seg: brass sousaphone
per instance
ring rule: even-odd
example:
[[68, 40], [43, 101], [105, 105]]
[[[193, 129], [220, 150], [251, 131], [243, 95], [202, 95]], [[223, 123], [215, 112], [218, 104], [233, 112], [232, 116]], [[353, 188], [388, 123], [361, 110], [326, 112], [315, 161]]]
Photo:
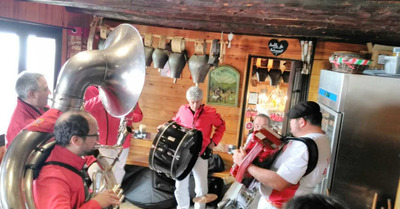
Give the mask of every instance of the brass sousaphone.
[[[54, 110], [64, 112], [70, 110], [80, 110], [82, 106], [84, 94], [87, 88], [92, 85], [98, 86], [100, 90], [100, 97], [103, 104], [108, 113], [115, 117], [123, 117], [133, 109], [137, 102], [144, 85], [145, 73], [145, 60], [144, 49], [141, 36], [137, 30], [132, 26], [128, 24], [121, 24], [109, 35], [104, 45], [104, 50], [98, 50], [82, 52], [75, 55], [64, 64], [58, 79], [52, 108], [48, 111]], [[47, 141], [51, 138], [51, 133], [35, 132], [23, 130], [15, 138], [8, 149], [3, 159], [0, 169], [0, 189], [1, 205], [3, 209], [36, 209], [32, 192], [32, 182], [33, 172], [30, 168], [35, 167], [35, 162], [41, 159], [40, 151], [55, 144]], [[112, 172], [106, 173], [107, 183], [107, 189], [113, 189], [115, 182], [115, 178]], [[46, 112], [41, 118], [46, 118]], [[105, 161], [99, 160], [100, 164]], [[102, 167], [108, 165], [99, 165]]]

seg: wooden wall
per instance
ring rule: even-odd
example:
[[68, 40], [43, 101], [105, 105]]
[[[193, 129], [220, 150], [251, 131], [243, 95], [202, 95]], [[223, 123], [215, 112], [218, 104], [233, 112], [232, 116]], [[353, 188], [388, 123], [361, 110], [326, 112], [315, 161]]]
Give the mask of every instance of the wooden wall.
[[[231, 48], [226, 48], [223, 64], [233, 66], [240, 74], [239, 99], [239, 103], [238, 107], [232, 107], [213, 105], [226, 121], [227, 129], [222, 141], [223, 144], [237, 144], [239, 130], [240, 116], [243, 100], [243, 96], [244, 82], [247, 69], [247, 59], [249, 55], [263, 56], [267, 57], [301, 60], [300, 47], [300, 42], [296, 39], [284, 39], [290, 43], [288, 49], [281, 55], [277, 57], [270, 53], [268, 46], [268, 42], [274, 37], [266, 37], [239, 35], [234, 35]], [[147, 68], [145, 85], [139, 101], [145, 117], [141, 123], [147, 125], [147, 132], [152, 132], [151, 140], [156, 132], [157, 126], [171, 119], [176, 113], [180, 105], [187, 103], [185, 97], [185, 93], [188, 88], [194, 84], [190, 78], [190, 73], [186, 65], [181, 77], [174, 85], [171, 78], [161, 77], [158, 71], [152, 67]], [[89, 27], [90, 23], [91, 17], [87, 15], [70, 13], [66, 11], [64, 7], [9, 0], [0, 0], [0, 17], [10, 18], [57, 26], [70, 26]], [[315, 61], [313, 65], [313, 71], [309, 99], [316, 100], [316, 94], [318, 85], [320, 69], [329, 67], [328, 58], [333, 51], [344, 50], [357, 51], [361, 49], [365, 49], [364, 45], [349, 44], [328, 42], [317, 42]], [[170, 36], [179, 36], [192, 39], [198, 39], [200, 38], [209, 40], [221, 38], [221, 34], [168, 28], [155, 27], [139, 25], [134, 25], [142, 34], [147, 33]], [[63, 55], [62, 59], [64, 64], [66, 55], [66, 30], [64, 30], [63, 43]], [[186, 47], [190, 57], [194, 52], [193, 42], [187, 42]], [[206, 82], [198, 85], [206, 94], [207, 86], [207, 78]], [[156, 37], [152, 46], [156, 47], [158, 39]], [[118, 24], [114, 22], [107, 22], [112, 26]], [[227, 34], [224, 32], [223, 38], [227, 41]], [[202, 101], [206, 104], [206, 98]], [[137, 129], [139, 124], [134, 125]], [[277, 40], [283, 40], [281, 37]]]
[[[139, 101], [141, 109], [143, 110], [144, 118], [141, 123], [146, 125], [147, 131], [152, 133], [151, 140], [155, 135], [157, 126], [166, 122], [174, 116], [181, 105], [187, 103], [185, 95], [187, 89], [191, 86], [195, 85], [190, 77], [190, 72], [187, 65], [186, 65], [180, 78], [175, 85], [172, 78], [162, 77], [158, 71], [152, 67], [147, 68], [145, 85]], [[209, 105], [217, 109], [226, 123], [226, 131], [221, 143], [226, 144], [237, 144], [240, 127], [239, 128], [241, 107], [243, 96], [243, 83], [246, 73], [247, 61], [248, 55], [258, 55], [262, 56], [275, 57], [268, 49], [268, 43], [272, 37], [265, 37], [234, 35], [231, 48], [226, 48], [223, 62], [219, 65], [231, 65], [240, 73], [239, 100], [237, 107], [232, 107], [216, 105]], [[139, 25], [134, 25], [142, 35], [149, 33], [160, 35], [185, 37], [187, 39], [198, 39], [202, 38], [207, 40], [218, 39], [221, 37], [221, 33], [214, 33], [166, 28], [154, 27]], [[298, 39], [286, 39], [289, 43], [289, 48], [278, 58], [297, 59], [301, 59], [300, 50], [300, 45]], [[194, 42], [187, 41], [185, 46], [188, 51], [189, 57], [194, 54]], [[200, 83], [199, 87], [203, 90], [204, 94], [203, 103], [207, 104], [206, 101], [206, 96], [208, 81], [207, 76], [205, 83]], [[158, 38], [154, 38], [153, 47], [158, 47]], [[227, 34], [223, 34], [224, 40], [227, 40]], [[115, 23], [105, 23], [114, 26]], [[208, 47], [207, 52], [210, 52]]]

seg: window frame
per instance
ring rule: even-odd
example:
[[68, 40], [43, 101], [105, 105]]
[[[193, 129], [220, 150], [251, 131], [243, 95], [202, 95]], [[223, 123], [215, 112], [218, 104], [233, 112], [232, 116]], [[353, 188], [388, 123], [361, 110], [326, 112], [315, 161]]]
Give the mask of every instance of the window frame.
[[[18, 67], [18, 73], [24, 72], [27, 68], [27, 41], [29, 35], [34, 35], [38, 37], [42, 37], [55, 39], [56, 45], [55, 56], [53, 85], [55, 89], [58, 76], [61, 66], [62, 41], [62, 28], [58, 27], [45, 25], [24, 23], [19, 22], [7, 21], [0, 20], [0, 32], [7, 32], [16, 33], [20, 38], [20, 43]], [[53, 91], [54, 89], [50, 90]]]

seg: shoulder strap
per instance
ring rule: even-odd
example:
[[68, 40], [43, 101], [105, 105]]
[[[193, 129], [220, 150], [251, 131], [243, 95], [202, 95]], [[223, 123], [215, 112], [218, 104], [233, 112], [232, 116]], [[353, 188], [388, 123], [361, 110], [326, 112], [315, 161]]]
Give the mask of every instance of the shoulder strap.
[[83, 178], [84, 180], [85, 178], [81, 172], [77, 169], [72, 166], [61, 162], [55, 161], [47, 161], [49, 162], [45, 162], [43, 166], [50, 165], [57, 165], [65, 168], [71, 171], [72, 171]]
[[317, 146], [315, 142], [311, 138], [305, 137], [301, 137], [299, 138], [290, 138], [287, 140], [292, 140], [299, 141], [303, 142], [307, 147], [309, 155], [309, 158], [307, 168], [305, 174], [302, 176], [305, 176], [312, 172], [315, 168], [317, 164], [319, 155]]
[[88, 185], [89, 185], [88, 181], [90, 181], [89, 177], [82, 172], [86, 172], [85, 170], [81, 171], [80, 171], [74, 167], [65, 163], [60, 162], [56, 161], [47, 161], [49, 162], [45, 162], [43, 166], [50, 165], [57, 165], [65, 168], [71, 171], [72, 171], [81, 177], [83, 181], [85, 192], [85, 202], [87, 202], [90, 198], [89, 190], [88, 189]]

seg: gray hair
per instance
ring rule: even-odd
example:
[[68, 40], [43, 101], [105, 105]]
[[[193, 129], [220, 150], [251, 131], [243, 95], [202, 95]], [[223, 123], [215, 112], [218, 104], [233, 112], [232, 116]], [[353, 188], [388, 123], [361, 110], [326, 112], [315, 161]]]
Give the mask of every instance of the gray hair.
[[193, 86], [189, 88], [186, 93], [186, 97], [188, 101], [199, 101], [203, 98], [203, 94], [202, 90], [198, 87], [197, 86]]
[[267, 120], [269, 129], [270, 128], [272, 128], [272, 122], [269, 116], [265, 115], [267, 114], [259, 113], [261, 114], [257, 114], [254, 118], [254, 120], [259, 117], [262, 118], [268, 119]]
[[38, 83], [39, 79], [44, 78], [44, 75], [38, 73], [28, 72], [24, 71], [18, 75], [18, 78], [16, 82], [15, 89], [17, 94], [20, 99], [26, 99], [28, 96], [29, 91], [37, 91], [39, 90], [39, 86]]

